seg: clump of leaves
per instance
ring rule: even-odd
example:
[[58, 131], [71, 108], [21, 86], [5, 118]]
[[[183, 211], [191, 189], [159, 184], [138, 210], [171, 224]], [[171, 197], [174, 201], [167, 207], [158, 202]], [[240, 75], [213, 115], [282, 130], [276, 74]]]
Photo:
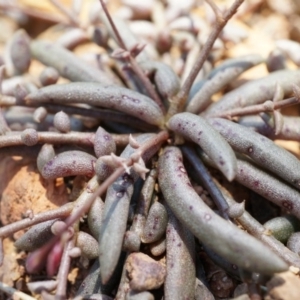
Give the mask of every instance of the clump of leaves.
[[[74, 191], [80, 191], [79, 196], [56, 210], [46, 211], [0, 228], [1, 240], [22, 229], [31, 227], [15, 244], [18, 249], [29, 252], [26, 263], [27, 272], [34, 273], [47, 269], [49, 280], [29, 283], [28, 287], [32, 293], [39, 293], [46, 299], [65, 299], [70, 296], [67, 286], [67, 279], [72, 261], [80, 257], [82, 265], [95, 261], [76, 295], [85, 299], [152, 299], [162, 297], [166, 299], [197, 299], [204, 293], [213, 298], [201, 273], [199, 250], [204, 251], [236, 280], [247, 282], [250, 288], [257, 284], [264, 285], [263, 277], [287, 270], [289, 266], [300, 267], [298, 250], [294, 253], [272, 235], [272, 225], [265, 227], [247, 212], [243, 203], [237, 203], [222, 185], [222, 181], [238, 182], [279, 206], [290, 215], [300, 218], [300, 163], [297, 158], [265, 136], [290, 140], [297, 136], [294, 132], [298, 118], [291, 119], [279, 113], [281, 108], [299, 103], [300, 71], [284, 69], [285, 65], [269, 57], [267, 64], [272, 73], [264, 78], [251, 81], [223, 95], [219, 102], [213, 103], [211, 98], [248, 69], [267, 60], [256, 54], [228, 60], [213, 69], [200, 81], [194, 82], [205, 63], [209, 63], [209, 55], [216, 40], [229, 20], [234, 16], [243, 1], [237, 0], [223, 12], [212, 1], [207, 1], [215, 15], [215, 23], [210, 34], [183, 83], [172, 68], [160, 61], [148, 57], [142, 44], [136, 39], [125, 22], [117, 18], [112, 18], [102, 0], [102, 11], [98, 6], [96, 17], [90, 21], [94, 41], [114, 59], [113, 68], [100, 61], [98, 66], [90, 66], [68, 49], [91, 38], [86, 26], [80, 23], [76, 11], [63, 7], [58, 1], [52, 1], [67, 17], [69, 30], [58, 43], [30, 39], [24, 30], [17, 31], [7, 47], [7, 56], [2, 67], [1, 122], [0, 150], [13, 149], [12, 154], [28, 155], [27, 148], [38, 151], [37, 164], [41, 176], [49, 181], [64, 177]], [[47, 66], [38, 80], [25, 76], [33, 58]], [[171, 34], [167, 33], [160, 41], [164, 46], [157, 44], [156, 51], [168, 52], [172, 44]], [[210, 206], [197, 192], [195, 181], [207, 191], [213, 202]], [[21, 75], [13, 93], [4, 90], [10, 80], [14, 79]], [[15, 107], [29, 107], [30, 126], [35, 128], [27, 128], [28, 120]], [[23, 130], [13, 130], [8, 114], [10, 110]], [[18, 293], [26, 300], [29, 296], [3, 285], [1, 289], [10, 294]], [[214, 167], [218, 173], [219, 181], [210, 174]], [[60, 77], [68, 79], [68, 83], [57, 83]], [[289, 236], [298, 225], [289, 226]], [[279, 240], [288, 241], [288, 236]]]

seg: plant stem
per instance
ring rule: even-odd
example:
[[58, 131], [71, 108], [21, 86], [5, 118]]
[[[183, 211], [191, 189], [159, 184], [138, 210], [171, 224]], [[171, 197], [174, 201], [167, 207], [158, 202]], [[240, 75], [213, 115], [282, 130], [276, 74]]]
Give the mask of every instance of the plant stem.
[[[267, 229], [262, 225], [246, 211], [239, 217], [235, 219], [252, 235], [263, 242], [265, 244], [275, 253], [285, 261], [289, 264], [294, 266], [298, 268], [300, 267], [300, 260], [298, 255], [287, 248], [272, 235], [266, 234]], [[221, 185], [214, 179], [215, 184], [221, 189], [224, 195], [229, 206], [230, 206], [236, 203], [235, 201]]]
[[71, 212], [74, 206], [74, 204], [72, 203], [68, 203], [57, 209], [43, 212], [35, 215], [34, 216], [33, 218], [26, 218], [7, 225], [3, 227], [0, 228], [0, 238], [4, 238], [9, 236], [20, 230], [27, 228], [27, 227], [35, 225], [39, 223], [58, 218], [64, 218], [68, 216]]
[[[237, 11], [239, 7], [245, 0], [236, 0], [232, 5], [225, 13], [223, 17], [219, 17], [219, 13], [216, 15], [217, 21], [212, 32], [210, 34], [194, 65], [189, 75], [183, 84], [178, 94], [170, 101], [170, 105], [169, 109], [167, 113], [167, 120], [172, 116], [178, 112], [182, 111], [188, 97], [189, 92], [193, 83], [195, 79], [202, 67], [210, 52], [212, 48], [214, 43], [223, 29], [227, 23]], [[217, 9], [213, 9], [214, 11]]]
[[292, 97], [287, 99], [278, 101], [277, 102], [273, 102], [269, 100], [261, 104], [252, 105], [244, 107], [236, 108], [227, 111], [221, 112], [211, 116], [209, 117], [227, 118], [229, 119], [233, 117], [257, 114], [263, 112], [272, 112], [275, 110], [294, 105], [299, 103], [300, 99], [295, 97]]
[[133, 70], [142, 82], [142, 83], [145, 87], [149, 95], [158, 105], [164, 114], [165, 112], [165, 108], [162, 102], [149, 79], [144, 73], [143, 71], [138, 64], [135, 59], [127, 48], [114, 23], [109, 12], [108, 11], [106, 5], [103, 0], [100, 0], [101, 5], [110, 24], [112, 28], [118, 42], [119, 46], [123, 49], [128, 51], [129, 55], [128, 59], [130, 63]]
[[62, 257], [57, 277], [58, 285], [57, 283], [56, 293], [56, 297], [59, 299], [66, 299], [67, 287], [68, 276], [71, 263], [71, 257], [69, 254], [70, 250], [75, 246], [75, 237], [73, 237], [68, 241], [67, 241], [64, 247], [64, 251]]
[[[86, 213], [96, 198], [102, 195], [107, 189], [117, 178], [123, 174], [125, 169], [124, 167], [125, 165], [128, 167], [132, 166], [134, 162], [131, 157], [124, 162], [124, 166], [119, 167], [104, 181], [86, 201], [82, 206], [75, 211], [73, 211], [70, 217], [66, 221], [66, 229], [70, 226], [83, 215]], [[160, 143], [166, 140], [169, 136], [167, 131], [162, 131], [153, 138], [152, 138], [141, 146], [134, 154], [137, 152], [141, 155], [152, 146], [155, 144]]]
[[[38, 132], [38, 143], [45, 143], [57, 145], [66, 144], [71, 144], [83, 146], [94, 147], [94, 142], [95, 134], [90, 132], [74, 132], [66, 133], [50, 132]], [[23, 140], [22, 142], [21, 136], [22, 132], [15, 132], [17, 131], [1, 136], [0, 137], [0, 148], [12, 146], [20, 146], [24, 145]], [[127, 145], [129, 140], [129, 134], [111, 134], [118, 148], [119, 147], [123, 147]], [[136, 134], [132, 135], [136, 137]]]

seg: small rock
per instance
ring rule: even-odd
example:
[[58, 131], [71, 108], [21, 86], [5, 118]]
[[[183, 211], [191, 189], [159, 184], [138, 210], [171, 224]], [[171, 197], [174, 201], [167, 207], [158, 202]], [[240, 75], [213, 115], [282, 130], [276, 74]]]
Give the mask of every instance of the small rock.
[[140, 253], [132, 253], [128, 257], [126, 265], [126, 270], [128, 274], [130, 281], [130, 289], [137, 291], [143, 291], [147, 290], [156, 289], [160, 287], [164, 282], [166, 274], [166, 269], [164, 265], [156, 261], [147, 255]]
[[300, 278], [291, 272], [289, 271], [283, 273], [277, 274], [274, 276], [272, 278], [267, 284], [268, 294], [265, 298], [267, 300], [298, 300], [300, 296], [299, 288], [300, 284]]

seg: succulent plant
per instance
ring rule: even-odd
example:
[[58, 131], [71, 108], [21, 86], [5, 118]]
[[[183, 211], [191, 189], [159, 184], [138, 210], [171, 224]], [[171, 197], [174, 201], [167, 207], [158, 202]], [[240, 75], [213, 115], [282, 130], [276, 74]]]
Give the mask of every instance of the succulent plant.
[[[29, 283], [28, 287], [33, 294], [40, 294], [46, 299], [66, 299], [71, 296], [67, 286], [67, 277], [73, 260], [80, 258], [82, 265], [92, 266], [76, 295], [77, 299], [202, 299], [201, 294], [213, 300], [201, 270], [200, 252], [204, 252], [231, 277], [240, 282], [265, 285], [264, 277], [288, 270], [289, 266], [300, 268], [297, 231], [300, 214], [300, 163], [298, 158], [274, 142], [276, 138], [300, 141], [296, 125], [300, 118], [281, 115], [280, 109], [300, 103], [300, 70], [287, 70], [281, 51], [276, 58], [251, 55], [226, 60], [216, 67], [212, 48], [227, 23], [235, 14], [244, 1], [237, 0], [223, 12], [210, 0], [205, 1], [214, 13], [214, 27], [185, 78], [180, 78], [172, 68], [160, 60], [147, 56], [144, 44], [140, 43], [132, 33], [127, 23], [117, 17], [112, 17], [103, 1], [90, 16], [89, 29], [80, 22], [75, 12], [51, 0], [67, 17], [69, 29], [58, 44], [30, 38], [24, 30], [16, 31], [7, 48], [8, 56], [1, 67], [2, 91], [0, 103], [3, 108], [0, 115], [0, 147], [3, 153], [34, 156], [41, 177], [50, 182], [62, 177], [77, 196], [71, 201], [54, 210], [45, 211], [4, 226], [0, 228], [1, 241], [19, 231], [31, 228], [14, 243], [17, 248], [28, 252], [26, 266], [28, 273], [36, 273], [46, 270], [51, 280]], [[279, 207], [289, 216], [262, 224], [248, 212], [243, 201], [227, 191], [238, 182]], [[113, 58], [113, 67], [99, 60], [99, 66], [91, 65], [77, 57], [69, 48], [91, 39]], [[268, 76], [248, 82], [228, 92], [223, 92], [226, 87], [248, 69], [264, 62], [270, 71]], [[169, 31], [161, 31], [154, 49], [159, 55], [169, 51], [173, 42]], [[33, 58], [46, 66], [38, 80], [25, 77]], [[19, 75], [19, 80], [13, 92], [5, 91], [9, 80]], [[29, 296], [12, 288], [4, 290], [9, 294], [18, 293], [25, 299]], [[14, 129], [8, 112], [14, 113], [14, 123], [20, 124], [21, 130]], [[198, 194], [199, 184], [211, 201]], [[224, 93], [216, 103], [211, 99], [218, 92]], [[16, 107], [28, 108], [28, 117]], [[200, 81], [198, 75], [200, 71], [206, 73]], [[132, 12], [140, 6], [132, 3]], [[212, 68], [205, 72], [205, 62]], [[289, 248], [284, 245], [290, 237]], [[60, 77], [68, 80], [61, 84]], [[190, 56], [182, 50], [182, 55]]]

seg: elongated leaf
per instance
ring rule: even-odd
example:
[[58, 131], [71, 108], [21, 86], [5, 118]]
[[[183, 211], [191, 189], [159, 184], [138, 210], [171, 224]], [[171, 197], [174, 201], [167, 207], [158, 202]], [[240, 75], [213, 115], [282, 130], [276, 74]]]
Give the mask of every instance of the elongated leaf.
[[168, 212], [169, 220], [167, 228], [166, 241], [167, 258], [166, 262], [167, 266], [167, 274], [164, 287], [165, 294], [164, 298], [167, 300], [178, 299], [193, 299], [195, 294], [196, 271], [195, 268], [195, 245], [194, 238], [190, 231], [181, 223], [177, 219], [171, 211]]
[[201, 117], [188, 112], [187, 112], [177, 114], [170, 119], [168, 123], [168, 127], [175, 132], [180, 134], [185, 138], [189, 139], [198, 144], [204, 151], [214, 162], [227, 179], [230, 181], [234, 179], [236, 171], [236, 160], [235, 155], [233, 151], [229, 145], [225, 140], [205, 119]]
[[158, 177], [162, 192], [168, 205], [175, 215], [199, 240], [225, 259], [247, 270], [264, 274], [271, 274], [284, 271], [287, 269], [286, 263], [258, 240], [239, 229], [234, 225], [226, 221], [212, 211], [195, 192], [191, 185], [182, 162], [182, 156], [180, 150], [175, 147], [167, 147], [159, 160], [159, 175]]
[[25, 101], [31, 103], [39, 102], [40, 103], [58, 103], [63, 104], [82, 103], [114, 109], [121, 111], [136, 117], [154, 125], [161, 125], [163, 120], [163, 115], [158, 105], [150, 98], [137, 92], [122, 87], [111, 85], [103, 85], [99, 83], [91, 82], [74, 82], [74, 83], [46, 86], [26, 96]]
[[236, 180], [242, 184], [247, 187], [286, 210], [296, 216], [300, 219], [300, 192], [287, 184], [283, 182], [274, 176], [261, 169], [249, 160], [243, 159], [242, 158], [237, 160], [238, 164]]
[[265, 77], [260, 79], [250, 81], [244, 84], [238, 88], [230, 92], [225, 94], [218, 102], [212, 104], [204, 113], [205, 116], [213, 116], [215, 113], [222, 112], [232, 109], [232, 108], [243, 107], [250, 105], [262, 103], [273, 98], [276, 88], [277, 82], [280, 82], [280, 86], [283, 88], [285, 95], [291, 94], [293, 90], [293, 85], [300, 85], [300, 70], [282, 70], [280, 71], [276, 71]]
[[[133, 186], [139, 175], [133, 170], [131, 170], [130, 174], [125, 173], [116, 180], [107, 190], [103, 215], [103, 221], [100, 228], [99, 243], [100, 253], [99, 257], [101, 268], [101, 279], [103, 284], [107, 283], [113, 274], [122, 250], [123, 241], [128, 217], [130, 200], [133, 193]], [[121, 154], [121, 157], [128, 158], [135, 150], [129, 144]], [[135, 139], [140, 143], [142, 143], [155, 136], [154, 134], [143, 134]], [[160, 145], [156, 145], [148, 151], [147, 151], [145, 160], [150, 159], [153, 154], [157, 151]]]
[[207, 79], [196, 94], [195, 94], [186, 107], [186, 111], [193, 113], [198, 113], [202, 111], [210, 103], [212, 95], [219, 91], [229, 83], [236, 78], [242, 73], [248, 69], [262, 62], [263, 58], [259, 55], [250, 55], [242, 57], [233, 59], [226, 60], [221, 66], [214, 69], [209, 75]]
[[57, 44], [55, 44], [45, 41], [33, 41], [30, 45], [30, 49], [32, 57], [38, 60], [47, 66], [55, 68], [60, 74], [60, 75], [73, 81], [100, 82], [104, 84], [112, 84], [113, 82], [109, 75], [106, 74], [102, 71], [89, 65], [78, 57], [72, 52]]
[[300, 189], [300, 162], [296, 157], [286, 150], [278, 146], [272, 141], [265, 137], [243, 126], [227, 120], [219, 118], [215, 118], [213, 119], [208, 119], [211, 125], [222, 134], [222, 135], [235, 150], [249, 156], [258, 164], [271, 171], [285, 180], [292, 185], [293, 185], [298, 189]]

